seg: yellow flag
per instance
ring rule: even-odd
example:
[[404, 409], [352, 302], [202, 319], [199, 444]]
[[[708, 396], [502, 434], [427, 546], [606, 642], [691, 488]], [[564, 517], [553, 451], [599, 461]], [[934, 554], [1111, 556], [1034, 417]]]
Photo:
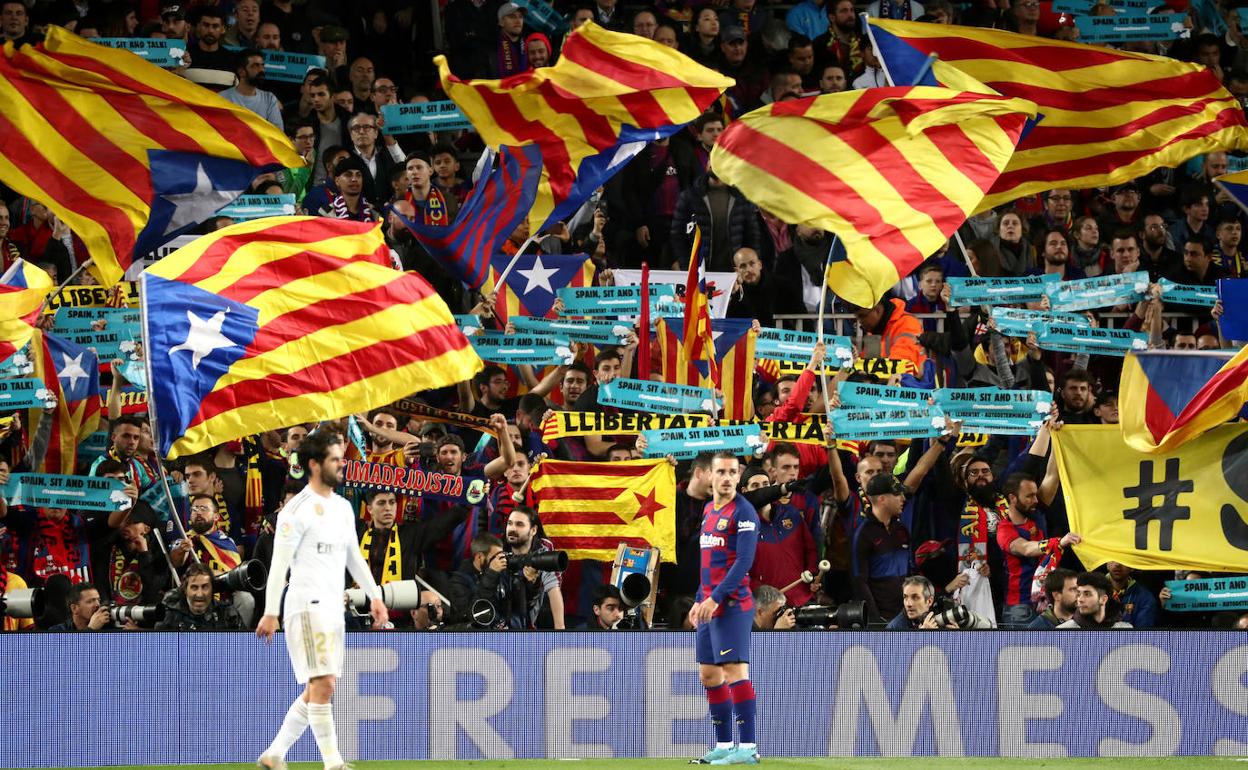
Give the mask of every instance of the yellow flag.
[[1072, 531], [1080, 534], [1084, 541], [1074, 549], [1090, 569], [1112, 560], [1137, 569], [1187, 569], [1216, 572], [1242, 572], [1248, 569], [1248, 425], [1220, 425], [1169, 453], [1143, 454], [1126, 445], [1118, 425], [1072, 425], [1054, 433], [1054, 445]]

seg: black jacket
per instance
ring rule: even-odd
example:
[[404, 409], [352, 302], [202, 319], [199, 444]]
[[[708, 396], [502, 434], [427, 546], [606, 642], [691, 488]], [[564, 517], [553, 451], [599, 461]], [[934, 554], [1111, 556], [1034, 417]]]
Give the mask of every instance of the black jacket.
[[[464, 506], [457, 506], [449, 512], [426, 521], [422, 520], [396, 524], [388, 537], [398, 536], [400, 547], [400, 579], [409, 580], [418, 572], [422, 565], [422, 554], [436, 543], [450, 534], [455, 527], [464, 521], [469, 509]], [[375, 580], [380, 584], [386, 546], [390, 540], [375, 536], [369, 554], [378, 560], [370, 563], [370, 569]], [[361, 521], [356, 533], [361, 539], [369, 527]]]
[[243, 620], [233, 606], [215, 601], [203, 615], [194, 614], [190, 609], [184, 595], [179, 591], [172, 591], [164, 598], [165, 616], [155, 626], [156, 630], [192, 631], [203, 630], [242, 630], [244, 626]]

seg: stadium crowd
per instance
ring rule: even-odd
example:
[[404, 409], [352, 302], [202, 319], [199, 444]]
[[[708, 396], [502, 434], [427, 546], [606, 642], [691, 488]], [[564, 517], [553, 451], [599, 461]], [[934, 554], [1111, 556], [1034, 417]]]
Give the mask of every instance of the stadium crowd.
[[[904, 362], [889, 382], [921, 386], [1024, 388], [1054, 393], [1054, 417], [1034, 438], [951, 434], [935, 440], [835, 441], [826, 446], [774, 443], [742, 473], [742, 491], [763, 493], [763, 529], [752, 573], [758, 629], [792, 628], [796, 607], [863, 601], [871, 622], [893, 629], [944, 627], [933, 609], [956, 603], [1010, 628], [1248, 627], [1248, 614], [1168, 613], [1162, 580], [1202, 575], [1135, 571], [1116, 562], [1089, 573], [1079, 564], [1050, 447], [1051, 433], [1068, 424], [1116, 423], [1120, 357], [1044, 351], [1034, 338], [1007, 338], [978, 307], [951, 307], [949, 276], [1060, 275], [1064, 280], [1145, 270], [1152, 280], [1209, 286], [1226, 277], [1248, 277], [1241, 208], [1210, 182], [1233, 161], [1219, 151], [1109, 189], [1055, 189], [973, 217], [959, 231], [967, 253], [954, 243], [926, 261], [872, 308], [835, 307], [857, 322], [858, 355]], [[61, 24], [87, 37], [160, 37], [183, 40], [189, 58], [178, 71], [284, 128], [308, 165], [255, 180], [252, 193], [294, 193], [302, 211], [327, 217], [386, 220], [386, 238], [406, 269], [421, 272], [457, 313], [474, 312], [490, 328], [495, 295], [470, 296], [391, 213], [435, 224], [451, 221], [472, 186], [471, 170], [482, 147], [473, 132], [388, 135], [379, 111], [383, 105], [441, 99], [433, 55], [443, 51], [458, 77], [505, 77], [557, 61], [563, 36], [536, 31], [523, 7], [494, 0], [353, 3], [237, 0], [227, 5], [3, 0], [0, 33], [12, 43], [36, 42], [43, 24]], [[817, 311], [831, 234], [781, 222], [717, 179], [708, 156], [725, 123], [767, 102], [887, 84], [856, 14], [999, 28], [1071, 40], [1075, 25], [1034, 1], [877, 1], [864, 10], [848, 0], [807, 0], [784, 8], [755, 0], [669, 1], [647, 8], [602, 1], [554, 6], [573, 29], [586, 20], [668, 44], [737, 80], [718, 105], [675, 136], [649, 145], [573, 219], [536, 242], [543, 253], [589, 253], [604, 286], [617, 268], [688, 266], [690, 220], [700, 224], [707, 270], [736, 272], [726, 314], [769, 326]], [[614, 629], [628, 611], [603, 562], [576, 560], [563, 573], [509, 568], [505, 556], [550, 549], [527, 482], [539, 455], [607, 463], [641, 456], [633, 436], [567, 437], [544, 445], [540, 427], [549, 410], [600, 412], [598, 386], [636, 371], [637, 335], [626, 346], [579, 351], [578, 361], [537, 374], [489, 365], [470, 382], [408, 400], [492, 420], [502, 443], [468, 427], [426, 420], [399, 405], [356, 416], [364, 444], [360, 459], [486, 479], [489, 492], [480, 503], [461, 505], [382, 492], [359, 494], [361, 547], [379, 583], [421, 577], [429, 583], [419, 609], [392, 615], [394, 625], [419, 629], [469, 627], [472, 600], [487, 597], [500, 606], [497, 628]], [[233, 553], [267, 562], [276, 512], [305, 482], [297, 450], [314, 423], [259, 435], [171, 464], [187, 536], [138, 497], [158, 480], [153, 437], [146, 419], [110, 402], [109, 444], [101, 456], [81, 458], [80, 472], [123, 479], [135, 506], [112, 514], [0, 506], [0, 588], [45, 587], [49, 609], [35, 620], [5, 618], [5, 629], [98, 630], [151, 624], [111, 620], [106, 607], [164, 605], [158, 629], [254, 627], [256, 596], [213, 583]], [[661, 567], [654, 622], [685, 629], [699, 574], [699, 525], [709, 493], [709, 456], [677, 464], [676, 562]], [[21, 256], [64, 281], [88, 256], [69, 228], [40, 204], [0, 188], [0, 254], [6, 267]], [[1221, 309], [1165, 304], [1156, 291], [1150, 300], [1088, 313], [1093, 323], [1146, 331], [1150, 347], [1205, 350], [1233, 346], [1219, 331]], [[1191, 37], [1123, 47], [1203, 63], [1242, 101], [1248, 96], [1248, 52], [1233, 9], [1225, 12], [1230, 32], [1214, 36], [1176, 2], [1158, 9], [1190, 18]], [[822, 348], [803, 371], [771, 380], [759, 373], [753, 395], [759, 419], [793, 422], [827, 407], [818, 379]], [[295, 84], [265, 79], [263, 49], [320, 54], [328, 64]], [[35, 466], [46, 436], [26, 435], [19, 416], [0, 450], [0, 478]], [[958, 553], [970, 540], [987, 556], [965, 571]], [[504, 246], [512, 253], [531, 235], [523, 225]], [[248, 486], [259, 484], [260, 504], [248, 504]], [[879, 380], [846, 370], [838, 379]], [[199, 232], [229, 224], [218, 217]]]

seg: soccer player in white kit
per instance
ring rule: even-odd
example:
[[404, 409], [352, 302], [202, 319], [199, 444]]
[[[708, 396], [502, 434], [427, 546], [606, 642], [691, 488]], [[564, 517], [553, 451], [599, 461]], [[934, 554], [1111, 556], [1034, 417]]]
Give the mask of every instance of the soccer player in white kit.
[[269, 643], [277, 630], [287, 569], [291, 569], [283, 616], [287, 649], [298, 683], [306, 685], [303, 693], [292, 703], [276, 737], [256, 762], [268, 770], [284, 770], [286, 753], [310, 725], [326, 770], [341, 770], [347, 767], [337, 748], [331, 701], [337, 677], [342, 674], [344, 649], [344, 569], [371, 598], [370, 611], [376, 627], [388, 622], [388, 611], [356, 540], [355, 513], [349, 502], [332, 491], [340, 482], [344, 447], [341, 435], [320, 429], [305, 438], [298, 450], [309, 484], [280, 511], [277, 520], [272, 563], [269, 574], [264, 614], [255, 633]]

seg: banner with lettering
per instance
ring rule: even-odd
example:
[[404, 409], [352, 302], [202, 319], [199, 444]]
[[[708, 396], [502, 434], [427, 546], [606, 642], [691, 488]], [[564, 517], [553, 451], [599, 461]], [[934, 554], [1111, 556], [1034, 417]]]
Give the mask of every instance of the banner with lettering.
[[1182, 14], [1154, 14], [1099, 16], [1076, 16], [1075, 20], [1081, 42], [1098, 44], [1149, 41], [1169, 41], [1189, 37], [1190, 32], [1185, 25], [1186, 16]]
[[1037, 335], [1037, 342], [1042, 349], [1065, 352], [1123, 356], [1129, 351], [1148, 349], [1148, 338], [1147, 334], [1126, 329], [1104, 328], [1087, 326], [1083, 327], [1060, 324], [1045, 324]]
[[[596, 287], [563, 287], [556, 292], [563, 305], [562, 316], [580, 316], [604, 318], [632, 317], [640, 313], [641, 290], [639, 286], [600, 286]], [[652, 319], [667, 315], [677, 315], [684, 309], [673, 285], [653, 284], [649, 286]]]
[[62, 308], [103, 307], [115, 307], [120, 306], [134, 308], [139, 307], [139, 296], [136, 281], [124, 281], [111, 288], [96, 286], [66, 286], [50, 294], [44, 310], [45, 314], [55, 313]]
[[677, 459], [691, 459], [703, 452], [730, 451], [739, 456], [761, 456], [766, 446], [759, 424], [748, 424], [677, 430], [656, 430], [644, 431], [641, 435], [648, 441], [644, 455], [649, 458], [671, 456]]
[[1045, 323], [1056, 323], [1074, 326], [1091, 326], [1091, 322], [1085, 316], [1075, 313], [1033, 310], [1023, 308], [993, 307], [991, 311], [991, 318], [1000, 333], [1009, 336], [1024, 338], [1031, 333], [1038, 333]]
[[489, 492], [489, 484], [483, 476], [467, 476], [443, 473], [438, 471], [427, 471], [414, 467], [398, 466], [352, 459], [344, 461], [342, 475], [344, 485], [353, 489], [386, 490], [405, 496], [424, 496], [471, 505], [479, 504]]
[[133, 344], [142, 341], [137, 329], [132, 330], [124, 326], [117, 329], [63, 331], [60, 335], [76, 344], [91, 349], [97, 356], [102, 370], [114, 359], [126, 358], [132, 348]]
[[70, 307], [62, 307], [56, 314], [52, 331], [58, 334], [74, 331], [87, 331], [99, 329], [115, 330], [123, 330], [131, 334], [134, 339], [139, 339], [141, 312], [136, 308], [87, 307], [82, 308]]
[[1221, 425], [1184, 444], [1176, 451], [1157, 454], [1138, 453], [1125, 443], [1118, 425], [1067, 425], [1052, 437], [1071, 530], [1082, 535], [1082, 544], [1074, 546], [1082, 563], [1091, 570], [1111, 560], [1142, 570], [1183, 569], [1204, 572], [1243, 572], [1248, 561], [1248, 424]]
[[1016, 304], [1039, 301], [1045, 294], [1046, 288], [1059, 280], [1058, 276], [1051, 274], [1036, 276], [1008, 277], [963, 277], [951, 276], [945, 279], [951, 288], [950, 308], [972, 305], [985, 305]]
[[532, 334], [564, 337], [574, 342], [583, 342], [601, 346], [615, 346], [623, 344], [634, 327], [630, 324], [615, 320], [585, 319], [551, 319], [529, 316], [511, 316], [509, 320], [518, 332]]
[[468, 337], [475, 351], [482, 360], [494, 363], [513, 365], [527, 364], [531, 365], [570, 364], [575, 360], [570, 341], [565, 337], [552, 337], [530, 334], [506, 334], [502, 332], [482, 330]]
[[682, 414], [704, 412], [713, 414], [717, 411], [713, 389], [629, 378], [616, 378], [610, 382], [599, 385], [598, 400], [600, 405], [609, 406], [649, 413]]
[[88, 465], [98, 457], [104, 454], [108, 447], [109, 439], [107, 430], [101, 430], [87, 436], [78, 443], [76, 457], [79, 465]]
[[81, 511], [109, 513], [130, 508], [133, 502], [124, 492], [125, 485], [121, 480], [111, 478], [53, 474], [15, 473], [0, 490], [9, 505], [30, 507], [59, 508]]
[[925, 409], [903, 408], [879, 409], [840, 408], [832, 411], [832, 425], [837, 439], [858, 439], [865, 440], [876, 439], [937, 437], [945, 431], [945, 417], [936, 406]]
[[[757, 336], [755, 350], [756, 358], [795, 362], [804, 364], [808, 362], [819, 339], [819, 333], [785, 329], [761, 328]], [[826, 360], [844, 367], [851, 366], [854, 358], [854, 344], [848, 336], [825, 335], [824, 339], [827, 353]]]
[[841, 408], [904, 408], [924, 410], [929, 406], [928, 400], [933, 392], [929, 390], [880, 385], [845, 381], [836, 385]]
[[1009, 390], [993, 387], [984, 388], [944, 389], [936, 390], [934, 394], [936, 403], [949, 418], [960, 421], [965, 417], [972, 418], [979, 414], [1011, 415], [1042, 419], [1048, 415], [1052, 407], [1054, 397], [1048, 392], [1036, 390]]
[[4, 411], [31, 408], [45, 408], [50, 409], [56, 406], [57, 402], [56, 396], [46, 386], [43, 381], [37, 378], [22, 378], [0, 379], [0, 411]]
[[1239, 611], [1248, 609], [1248, 576], [1241, 575], [1232, 577], [1198, 580], [1165, 580], [1165, 586], [1171, 591], [1171, 598], [1164, 607], [1170, 612], [1206, 612]]
[[548, 3], [541, 0], [514, 0], [515, 4], [519, 6], [526, 11], [525, 22], [537, 29], [548, 34], [560, 35], [567, 30], [567, 20]]
[[110, 48], [128, 51], [156, 66], [164, 68], [175, 68], [183, 66], [187, 51], [185, 41], [163, 38], [143, 38], [115, 37], [113, 38], [89, 38], [93, 43]]
[[215, 215], [229, 217], [236, 220], [244, 221], [277, 216], [290, 216], [296, 214], [296, 203], [294, 194], [280, 194], [278, 195], [241, 195], [230, 204], [218, 210]]
[[637, 435], [646, 431], [677, 430], [698, 427], [710, 427], [711, 417], [705, 414], [649, 414], [633, 412], [619, 413], [591, 412], [554, 412], [542, 423], [542, 442], [549, 443], [563, 438], [593, 435]]
[[309, 69], [314, 68], [326, 69], [326, 58], [320, 55], [271, 50], [262, 50], [265, 66], [265, 76], [267, 80], [294, 83], [302, 83]]
[[[731, 292], [736, 280], [735, 272], [706, 271], [706, 278], [710, 316], [714, 318], [725, 318], [731, 297]], [[665, 291], [672, 291], [678, 303], [682, 303], [687, 279], [687, 271], [671, 270], [650, 270], [649, 283], [651, 287], [663, 286]], [[613, 271], [615, 287], [641, 286], [641, 269], [620, 268]]]
[[498, 437], [488, 418], [469, 414], [441, 409], [409, 399], [401, 399], [393, 404], [393, 408], [419, 420], [436, 422], [453, 425], [488, 434]]
[[406, 103], [382, 105], [381, 112], [383, 123], [383, 133], [390, 135], [427, 132], [467, 130], [473, 130], [473, 126], [456, 104], [452, 101], [444, 100], [419, 103]]
[[1218, 289], [1216, 285], [1205, 286], [1201, 285], [1181, 284], [1162, 278], [1158, 282], [1164, 302], [1171, 304], [1180, 304], [1213, 307], [1218, 300]]
[[1149, 283], [1148, 272], [1137, 271], [1132, 273], [1108, 275], [1049, 284], [1046, 288], [1051, 310], [1073, 312], [1127, 304], [1133, 305], [1145, 298]]
[[[907, 359], [873, 358], [855, 358], [853, 365], [854, 370], [867, 374], [881, 382], [886, 382], [896, 374], [917, 375], [917, 370], [913, 362]], [[779, 361], [777, 376], [785, 376], [789, 375], [798, 376], [805, 370], [807, 364], [791, 361]], [[838, 361], [830, 360], [825, 361], [824, 371], [830, 376], [836, 375], [841, 368]]]

